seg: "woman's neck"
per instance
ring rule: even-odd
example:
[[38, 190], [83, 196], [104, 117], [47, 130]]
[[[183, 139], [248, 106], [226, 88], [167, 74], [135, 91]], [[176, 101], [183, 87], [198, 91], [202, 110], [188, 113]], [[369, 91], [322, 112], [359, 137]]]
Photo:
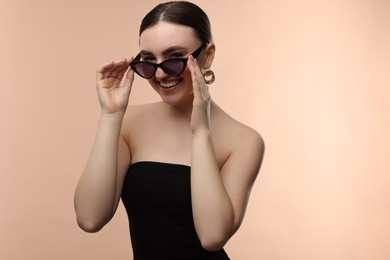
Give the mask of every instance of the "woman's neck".
[[168, 115], [178, 118], [186, 119], [190, 119], [191, 118], [193, 102], [193, 96], [186, 98], [186, 100], [183, 100], [179, 103], [173, 104], [162, 102], [161, 103], [164, 109]]
[[[193, 104], [193, 99], [188, 102], [175, 105], [167, 104], [162, 101], [160, 104], [167, 115], [178, 119], [183, 120], [190, 121], [191, 119]], [[212, 106], [211, 104], [211, 109], [215, 108], [216, 104], [211, 99]]]

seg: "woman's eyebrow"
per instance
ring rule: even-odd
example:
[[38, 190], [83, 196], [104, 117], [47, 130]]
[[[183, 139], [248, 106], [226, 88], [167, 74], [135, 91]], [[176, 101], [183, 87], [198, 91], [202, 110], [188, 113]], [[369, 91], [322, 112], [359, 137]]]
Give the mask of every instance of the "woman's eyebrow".
[[[174, 46], [170, 47], [166, 49], [162, 52], [163, 57], [164, 56], [170, 53], [177, 51], [187, 51], [187, 49], [183, 47], [179, 46]], [[154, 56], [154, 54], [152, 52], [144, 50], [142, 50], [140, 51], [141, 55], [146, 56]]]
[[141, 50], [140, 53], [142, 56], [153, 56], [155, 55], [151, 52], [145, 50]]
[[170, 47], [162, 52], [163, 55], [166, 55], [173, 52], [178, 51], [186, 51], [186, 48], [179, 46], [174, 46]]

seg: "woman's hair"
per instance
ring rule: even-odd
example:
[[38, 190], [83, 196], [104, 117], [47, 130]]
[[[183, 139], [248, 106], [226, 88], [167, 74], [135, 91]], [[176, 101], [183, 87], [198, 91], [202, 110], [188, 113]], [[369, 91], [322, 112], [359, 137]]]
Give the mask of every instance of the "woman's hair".
[[204, 43], [208, 43], [212, 41], [211, 26], [207, 15], [201, 8], [194, 4], [186, 1], [169, 1], [171, 2], [162, 3], [158, 5], [149, 12], [143, 19], [140, 26], [139, 35], [141, 35], [144, 30], [157, 24], [158, 22], [163, 21], [191, 27], [194, 31], [197, 37]]

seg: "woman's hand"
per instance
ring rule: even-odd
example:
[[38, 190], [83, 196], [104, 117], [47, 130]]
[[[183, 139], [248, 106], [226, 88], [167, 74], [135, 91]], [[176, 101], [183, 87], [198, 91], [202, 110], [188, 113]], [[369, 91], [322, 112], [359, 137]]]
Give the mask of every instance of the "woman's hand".
[[128, 60], [126, 59], [105, 64], [97, 70], [97, 75], [96, 84], [98, 96], [103, 114], [114, 114], [118, 113], [123, 114], [125, 113], [127, 107], [132, 84], [134, 79], [134, 72], [128, 67], [132, 59]]
[[211, 97], [208, 90], [208, 85], [206, 85], [203, 75], [196, 60], [191, 55], [188, 60], [188, 66], [191, 73], [194, 97], [193, 103], [193, 107], [191, 119], [191, 129], [193, 135], [203, 132], [210, 133], [210, 119], [211, 101]]

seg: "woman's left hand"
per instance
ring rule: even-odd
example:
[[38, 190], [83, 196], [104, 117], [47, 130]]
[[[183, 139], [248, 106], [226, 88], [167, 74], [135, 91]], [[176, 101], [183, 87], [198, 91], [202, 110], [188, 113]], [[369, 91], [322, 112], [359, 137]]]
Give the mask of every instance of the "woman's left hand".
[[210, 133], [210, 119], [211, 101], [211, 97], [208, 89], [208, 85], [206, 85], [203, 75], [199, 66], [196, 59], [195, 60], [191, 55], [188, 60], [188, 66], [191, 73], [193, 89], [194, 97], [193, 103], [193, 107], [191, 119], [191, 130], [193, 135], [203, 132]]

